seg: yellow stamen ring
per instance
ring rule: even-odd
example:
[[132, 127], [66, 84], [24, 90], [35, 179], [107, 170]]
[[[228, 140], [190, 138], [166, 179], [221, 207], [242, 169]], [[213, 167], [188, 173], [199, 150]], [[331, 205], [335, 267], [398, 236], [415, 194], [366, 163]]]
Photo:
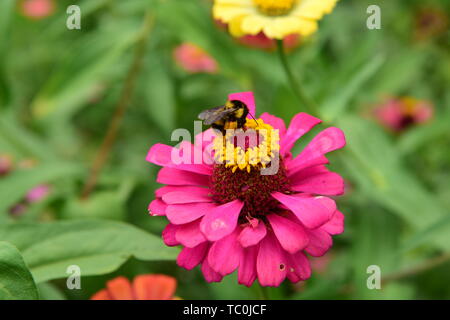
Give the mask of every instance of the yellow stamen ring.
[[236, 170], [245, 170], [250, 173], [252, 168], [265, 168], [271, 162], [273, 158], [277, 156], [280, 149], [279, 142], [279, 131], [267, 124], [261, 119], [255, 120], [251, 119], [247, 119], [245, 127], [245, 131], [241, 129], [237, 130], [228, 130], [225, 136], [220, 135], [215, 138], [213, 146], [215, 159], [217, 163], [225, 164], [225, 167], [232, 168], [232, 172], [236, 172]]
[[294, 6], [296, 2], [296, 0], [253, 0], [254, 3], [258, 8], [261, 12], [267, 15], [274, 16], [284, 15], [288, 13]]

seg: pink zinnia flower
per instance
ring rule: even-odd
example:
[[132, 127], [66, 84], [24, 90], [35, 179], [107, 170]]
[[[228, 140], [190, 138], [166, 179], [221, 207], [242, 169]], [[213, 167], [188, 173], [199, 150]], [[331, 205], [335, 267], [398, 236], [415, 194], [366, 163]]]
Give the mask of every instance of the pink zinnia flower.
[[[239, 283], [249, 286], [257, 279], [262, 286], [278, 286], [286, 278], [293, 282], [308, 279], [312, 273], [307, 255], [320, 257], [332, 247], [332, 236], [343, 232], [344, 216], [337, 208], [334, 200], [329, 197], [344, 194], [343, 178], [325, 168], [328, 161], [324, 154], [345, 147], [345, 137], [340, 129], [333, 127], [325, 129], [314, 138], [296, 158], [292, 157], [291, 150], [296, 141], [322, 121], [305, 113], [296, 114], [287, 129], [283, 120], [265, 112], [257, 121], [248, 118], [245, 128], [258, 130], [274, 128], [269, 133], [263, 134], [256, 149], [267, 141], [271, 147], [268, 154], [272, 162], [278, 154], [279, 168], [274, 175], [262, 175], [260, 169], [267, 164], [248, 158], [249, 162], [242, 165], [210, 161], [214, 159], [226, 157], [220, 146], [226, 139], [214, 136], [211, 129], [197, 136], [195, 146], [185, 140], [180, 146], [187, 157], [195, 158], [195, 153], [202, 153], [204, 158], [192, 165], [172, 160], [171, 155], [180, 151], [175, 148], [161, 144], [153, 145], [146, 160], [163, 167], [159, 172], [157, 182], [167, 185], [156, 191], [156, 199], [149, 205], [149, 212], [156, 216], [165, 215], [170, 222], [163, 232], [163, 240], [169, 246], [184, 246], [177, 260], [178, 265], [191, 270], [199, 264], [207, 282], [221, 281], [222, 277], [237, 270]], [[251, 114], [255, 116], [255, 105], [252, 92], [231, 94], [228, 100], [240, 100], [249, 107]], [[244, 158], [255, 150], [254, 146], [245, 150], [234, 150]], [[213, 153], [209, 153], [211, 144], [204, 143], [213, 140]]]
[[190, 73], [216, 73], [218, 70], [218, 66], [215, 60], [205, 51], [199, 47], [193, 44], [189, 43], [184, 43], [174, 49], [174, 58], [181, 67], [186, 71]]
[[414, 125], [425, 123], [430, 120], [433, 116], [434, 111], [433, 107], [429, 102], [417, 100], [412, 98], [404, 97], [406, 98], [394, 99], [390, 99], [383, 104], [375, 108], [374, 112], [376, 117], [381, 124], [395, 132], [400, 132], [405, 130]]
[[55, 6], [53, 0], [24, 0], [21, 4], [21, 11], [24, 16], [34, 19], [41, 19], [46, 17], [50, 15], [54, 12]]
[[47, 185], [43, 184], [35, 187], [29, 191], [28, 192], [25, 197], [26, 201], [30, 203], [38, 202], [44, 198], [48, 195], [50, 191], [50, 187]]

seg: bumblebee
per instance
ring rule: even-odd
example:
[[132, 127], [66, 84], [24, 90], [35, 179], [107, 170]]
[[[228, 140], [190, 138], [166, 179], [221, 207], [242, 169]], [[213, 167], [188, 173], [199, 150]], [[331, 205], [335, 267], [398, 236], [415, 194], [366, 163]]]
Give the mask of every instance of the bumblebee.
[[246, 104], [241, 101], [237, 100], [226, 101], [225, 105], [206, 110], [200, 113], [198, 117], [201, 120], [203, 120], [205, 125], [211, 125], [212, 129], [218, 130], [225, 135], [227, 129], [239, 129], [244, 127], [249, 110]]

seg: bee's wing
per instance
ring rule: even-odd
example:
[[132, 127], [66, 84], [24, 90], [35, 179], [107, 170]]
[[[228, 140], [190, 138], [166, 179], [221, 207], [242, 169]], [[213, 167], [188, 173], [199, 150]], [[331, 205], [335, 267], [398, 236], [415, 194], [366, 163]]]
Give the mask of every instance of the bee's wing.
[[224, 106], [220, 106], [213, 108], [202, 111], [198, 116], [199, 119], [204, 120], [205, 120], [212, 115], [217, 114], [215, 113], [222, 111], [220, 110], [224, 110]]
[[226, 115], [231, 113], [235, 111], [235, 109], [233, 108], [227, 109], [226, 110], [224, 106], [221, 106], [206, 110], [200, 113], [198, 116], [199, 119], [203, 120], [205, 125], [210, 125], [219, 120]]

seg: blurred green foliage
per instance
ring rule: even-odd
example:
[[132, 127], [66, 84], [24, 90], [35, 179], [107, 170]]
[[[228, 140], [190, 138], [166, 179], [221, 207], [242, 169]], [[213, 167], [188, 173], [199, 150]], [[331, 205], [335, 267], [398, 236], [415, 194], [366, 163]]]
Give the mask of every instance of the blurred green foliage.
[[[144, 273], [166, 273], [178, 278], [177, 295], [187, 299], [244, 299], [258, 297], [257, 288], [240, 287], [233, 275], [216, 284], [207, 284], [198, 271], [186, 271], [176, 266], [174, 259], [178, 249], [164, 247], [159, 235], [167, 220], [147, 215], [147, 205], [153, 198], [157, 168], [144, 161], [149, 147], [156, 142], [169, 143], [172, 129], [183, 127], [193, 130], [193, 122], [200, 110], [220, 104], [230, 92], [253, 90], [257, 99], [257, 113], [269, 112], [288, 120], [302, 109], [289, 87], [276, 53], [241, 46], [215, 24], [210, 15], [211, 2], [198, 0], [78, 0], [82, 15], [82, 30], [67, 30], [65, 9], [74, 1], [59, 0], [54, 15], [42, 20], [31, 20], [18, 13], [19, 1], [1, 0], [0, 6], [0, 154], [10, 154], [16, 162], [33, 159], [37, 165], [27, 169], [18, 168], [5, 177], [0, 177], [0, 240], [14, 244], [21, 252], [5, 242], [0, 243], [0, 283], [30, 289], [16, 294], [15, 298], [37, 298], [37, 289], [29, 274], [28, 267], [38, 286], [41, 299], [86, 299], [105, 285], [105, 281], [119, 275], [131, 277]], [[322, 118], [344, 130], [348, 140], [346, 150], [331, 156], [332, 168], [346, 177], [348, 193], [338, 202], [346, 217], [346, 232], [337, 237], [325, 272], [316, 273], [302, 285], [285, 284], [268, 292], [273, 299], [450, 299], [450, 262], [383, 284], [382, 290], [368, 290], [366, 284], [368, 265], [379, 265], [384, 275], [400, 274], [450, 250], [450, 69], [449, 33], [420, 41], [414, 38], [414, 17], [420, 8], [435, 7], [450, 13], [448, 1], [343, 0], [320, 24], [320, 31], [288, 56], [294, 70], [306, 89], [319, 104]], [[118, 136], [95, 190], [88, 199], [80, 199], [81, 191], [120, 97], [124, 82], [132, 61], [146, 11], [155, 19], [133, 93]], [[370, 116], [370, 108], [386, 96], [410, 96], [431, 101], [435, 107], [435, 117], [431, 123], [412, 128], [400, 135], [394, 135], [381, 128]], [[191, 42], [203, 48], [216, 59], [220, 67], [219, 74], [187, 74], [173, 60], [172, 50], [182, 42]], [[7, 211], [33, 187], [43, 182], [52, 185], [51, 195], [41, 202], [30, 204], [23, 216], [13, 217]], [[83, 266], [82, 290], [67, 290], [65, 284], [65, 267], [68, 263]], [[368, 30], [366, 7], [376, 2], [382, 9], [382, 30]], [[20, 284], [1, 269], [3, 261], [13, 264], [24, 274]], [[297, 148], [297, 153], [313, 135], [312, 131]]]

